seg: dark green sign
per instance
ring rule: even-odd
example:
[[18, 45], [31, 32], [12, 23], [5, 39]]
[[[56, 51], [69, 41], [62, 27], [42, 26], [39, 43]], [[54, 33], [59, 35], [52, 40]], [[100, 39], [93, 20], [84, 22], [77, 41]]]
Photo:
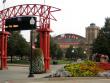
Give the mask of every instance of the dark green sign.
[[6, 31], [10, 31], [23, 30], [29, 30], [36, 29], [36, 17], [29, 16], [26, 16], [22, 17], [17, 17], [6, 19], [5, 24], [5, 29]]

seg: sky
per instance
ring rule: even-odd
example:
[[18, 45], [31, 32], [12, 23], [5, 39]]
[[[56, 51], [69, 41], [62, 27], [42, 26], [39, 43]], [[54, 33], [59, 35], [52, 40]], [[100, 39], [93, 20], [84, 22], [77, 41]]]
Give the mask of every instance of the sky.
[[[110, 17], [110, 0], [45, 0], [45, 5], [48, 5], [59, 8], [62, 10], [57, 12], [56, 12], [53, 14], [57, 20], [58, 21], [53, 21], [52, 19], [51, 23], [51, 27], [50, 28], [54, 31], [50, 34], [54, 36], [57, 35], [67, 33], [71, 33], [79, 35], [85, 37], [85, 27], [89, 26], [91, 22], [96, 24], [96, 26], [102, 27], [104, 26], [105, 18]], [[6, 8], [13, 6], [19, 5], [22, 4], [44, 4], [44, 0], [6, 0], [5, 7]], [[22, 32], [23, 36], [24, 37], [25, 37], [28, 42], [30, 38], [29, 31], [24, 31]], [[3, 8], [3, 5], [2, 0], [1, 1], [0, 3], [1, 7], [0, 5], [0, 10], [4, 9]]]

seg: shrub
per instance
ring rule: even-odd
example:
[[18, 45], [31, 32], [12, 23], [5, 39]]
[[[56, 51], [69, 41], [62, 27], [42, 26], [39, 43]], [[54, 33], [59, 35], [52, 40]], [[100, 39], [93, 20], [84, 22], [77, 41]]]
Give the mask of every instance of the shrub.
[[43, 73], [45, 71], [44, 64], [44, 59], [42, 50], [39, 48], [37, 48], [33, 50], [32, 60], [33, 58], [32, 63], [32, 69], [33, 73], [36, 73], [34, 74], [39, 73]]
[[110, 70], [110, 63], [106, 62], [101, 62], [96, 64], [101, 68], [105, 70]]
[[95, 76], [99, 73], [97, 72], [103, 71], [103, 70], [99, 68], [95, 62], [91, 61], [85, 61], [82, 63], [72, 64], [68, 64], [64, 67], [66, 71], [69, 71], [73, 77], [81, 77], [84, 76], [82, 77], [89, 76]]

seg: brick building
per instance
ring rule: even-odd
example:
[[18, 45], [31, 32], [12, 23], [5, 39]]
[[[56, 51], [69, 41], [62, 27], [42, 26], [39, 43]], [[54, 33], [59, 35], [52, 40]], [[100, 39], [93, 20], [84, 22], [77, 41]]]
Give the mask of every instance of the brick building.
[[56, 43], [60, 46], [60, 48], [64, 49], [70, 47], [68, 46], [73, 45], [74, 48], [76, 48], [80, 46], [80, 45], [86, 41], [87, 40], [83, 37], [76, 34], [64, 33], [66, 34], [61, 34], [54, 37], [53, 39], [55, 42]]

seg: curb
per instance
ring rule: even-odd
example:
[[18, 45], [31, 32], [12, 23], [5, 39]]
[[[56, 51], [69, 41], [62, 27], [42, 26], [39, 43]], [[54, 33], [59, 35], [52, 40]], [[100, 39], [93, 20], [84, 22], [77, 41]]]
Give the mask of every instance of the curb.
[[29, 67], [29, 65], [19, 64], [8, 64], [8, 66], [14, 66], [25, 67]]
[[57, 80], [57, 81], [70, 80], [74, 80], [78, 79], [82, 80], [87, 79], [110, 79], [110, 77], [55, 77], [51, 78], [35, 78], [35, 80], [40, 81], [53, 81]]

